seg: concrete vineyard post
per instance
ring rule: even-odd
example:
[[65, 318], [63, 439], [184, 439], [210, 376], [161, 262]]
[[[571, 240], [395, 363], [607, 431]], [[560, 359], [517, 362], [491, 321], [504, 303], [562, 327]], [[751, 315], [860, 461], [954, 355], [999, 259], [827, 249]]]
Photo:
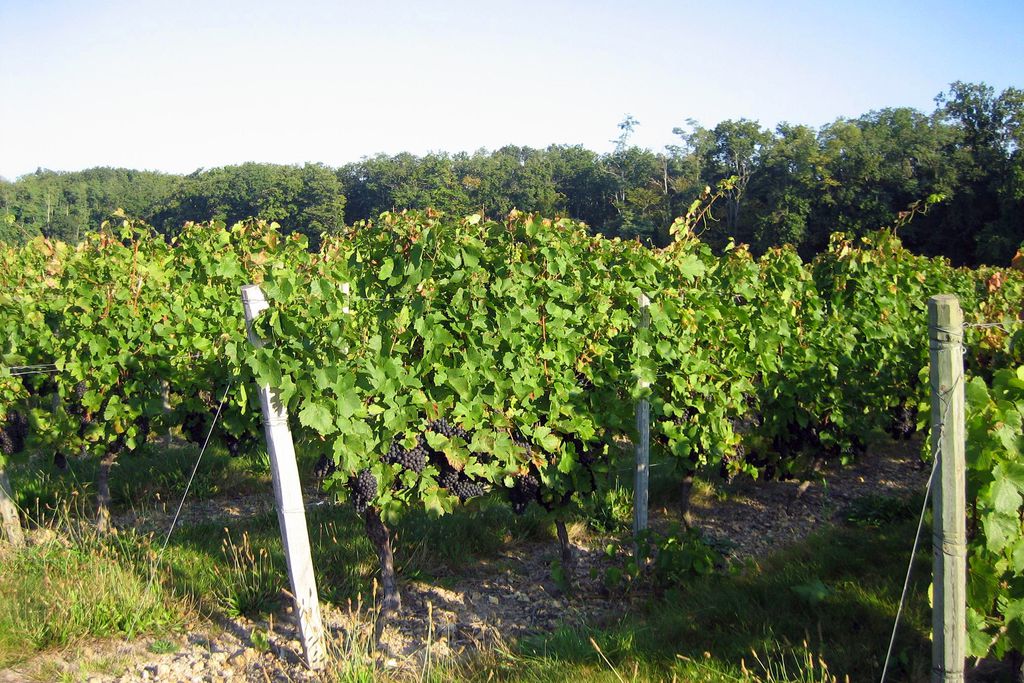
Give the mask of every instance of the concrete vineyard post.
[[[301, 640], [307, 665], [314, 670], [322, 668], [326, 662], [323, 628], [300, 483], [286, 407], [280, 402], [277, 387], [261, 386], [259, 392], [279, 522]], [[252, 328], [252, 321], [269, 305], [257, 284], [242, 287], [242, 298], [249, 341], [257, 348], [264, 345]]]
[[933, 667], [931, 680], [935, 683], [963, 682], [966, 636], [966, 512], [963, 346], [963, 317], [956, 296], [940, 295], [928, 299], [929, 318], [932, 450], [939, 457], [937, 476], [932, 488], [933, 532]]
[[[649, 401], [645, 398], [641, 398], [635, 406], [637, 439], [635, 447], [636, 455], [634, 498], [634, 522], [633, 527], [635, 548], [638, 552], [639, 535], [648, 528], [649, 461], [650, 456], [649, 445]], [[639, 330], [647, 329], [650, 323], [650, 315], [649, 311], [650, 299], [642, 293], [638, 298], [640, 313]], [[650, 385], [646, 380], [640, 380], [640, 387], [645, 388]]]

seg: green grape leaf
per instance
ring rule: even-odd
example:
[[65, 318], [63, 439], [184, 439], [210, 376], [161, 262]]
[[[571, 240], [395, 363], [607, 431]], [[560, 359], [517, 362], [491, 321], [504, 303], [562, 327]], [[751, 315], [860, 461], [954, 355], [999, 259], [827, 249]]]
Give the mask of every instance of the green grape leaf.
[[330, 410], [322, 405], [308, 401], [299, 411], [298, 416], [300, 424], [313, 429], [325, 436], [333, 433], [337, 430]]

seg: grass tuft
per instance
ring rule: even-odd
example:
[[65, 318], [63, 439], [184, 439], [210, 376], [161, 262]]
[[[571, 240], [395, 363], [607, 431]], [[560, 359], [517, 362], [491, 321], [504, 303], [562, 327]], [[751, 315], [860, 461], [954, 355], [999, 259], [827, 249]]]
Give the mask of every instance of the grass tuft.
[[35, 651], [53, 647], [66, 647], [87, 638], [112, 636], [129, 637], [142, 632], [162, 631], [181, 627], [193, 613], [190, 602], [173, 597], [158, 581], [148, 581], [149, 560], [140, 568], [138, 561], [152, 554], [146, 550], [147, 540], [128, 534], [108, 540], [87, 536], [71, 540], [53, 540], [0, 556], [0, 629], [0, 668], [16, 663]]
[[222, 545], [222, 552], [226, 562], [224, 566], [214, 565], [217, 576], [217, 599], [226, 614], [231, 617], [248, 616], [270, 613], [277, 607], [283, 584], [281, 573], [275, 567], [266, 548], [252, 546], [248, 532], [243, 532], [240, 543], [235, 544], [227, 528]]

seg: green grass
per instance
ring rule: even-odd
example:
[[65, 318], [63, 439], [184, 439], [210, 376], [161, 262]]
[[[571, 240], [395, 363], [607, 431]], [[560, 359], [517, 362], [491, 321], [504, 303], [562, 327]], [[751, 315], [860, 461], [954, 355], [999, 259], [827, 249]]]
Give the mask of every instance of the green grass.
[[130, 636], [142, 632], [163, 631], [180, 627], [194, 613], [190, 602], [175, 596], [158, 581], [150, 582], [148, 576], [151, 559], [146, 541], [130, 534], [100, 540], [88, 535], [75, 538], [66, 536], [16, 551], [8, 550], [0, 554], [0, 663], [4, 667], [20, 661], [33, 652], [49, 648], [70, 646], [86, 638], [110, 636]]

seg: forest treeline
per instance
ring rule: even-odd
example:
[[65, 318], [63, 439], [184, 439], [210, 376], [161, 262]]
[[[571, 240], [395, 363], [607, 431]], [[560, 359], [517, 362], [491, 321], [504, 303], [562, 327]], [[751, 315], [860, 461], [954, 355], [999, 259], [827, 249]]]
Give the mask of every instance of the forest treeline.
[[376, 155], [335, 169], [318, 163], [298, 166], [252, 163], [197, 171], [187, 176], [102, 167], [72, 173], [41, 170], [12, 181], [0, 180], [0, 239], [19, 242], [40, 234], [75, 242], [118, 207], [170, 234], [188, 221], [266, 219], [309, 235], [314, 246], [319, 235], [391, 209], [430, 207], [455, 214], [479, 213], [498, 218], [514, 208], [579, 219], [603, 235], [636, 238], [658, 245], [668, 242], [667, 228], [705, 189], [732, 178], [702, 237], [717, 246], [732, 238], [759, 250], [791, 242], [807, 257], [821, 250], [835, 230], [857, 235], [891, 223], [915, 201], [943, 198], [899, 230], [905, 246], [924, 254], [949, 256], [956, 264], [1007, 263], [1024, 239], [1024, 90], [1012, 87], [999, 92], [984, 84], [956, 82], [935, 98], [936, 108], [929, 114], [910, 108], [887, 108], [855, 118], [842, 118], [820, 128], [784, 123], [771, 130], [750, 119], [726, 120], [709, 129], [692, 120], [673, 131], [678, 141], [659, 152], [641, 148], [629, 142], [638, 122], [629, 115], [622, 122], [613, 152], [597, 153], [581, 146], [553, 145], [543, 149], [513, 146], [470, 154]]

